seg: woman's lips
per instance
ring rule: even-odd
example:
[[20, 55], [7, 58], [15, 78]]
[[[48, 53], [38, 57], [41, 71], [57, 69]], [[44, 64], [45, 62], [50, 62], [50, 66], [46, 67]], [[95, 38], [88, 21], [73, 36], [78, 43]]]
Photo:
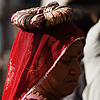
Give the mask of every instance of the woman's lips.
[[66, 83], [69, 83], [78, 84], [78, 80], [67, 80]]
[[73, 77], [70, 76], [66, 78], [65, 82], [71, 84], [69, 83], [78, 84], [79, 78], [78, 74], [77, 76]]

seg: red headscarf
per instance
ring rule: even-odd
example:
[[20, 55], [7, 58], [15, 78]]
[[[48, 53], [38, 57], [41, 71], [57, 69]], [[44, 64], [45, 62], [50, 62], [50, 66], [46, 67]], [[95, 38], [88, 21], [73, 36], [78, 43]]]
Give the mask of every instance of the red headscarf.
[[27, 88], [30, 88], [29, 89], [33, 87], [42, 79], [44, 79], [43, 77], [49, 73], [50, 69], [61, 54], [66, 47], [72, 42], [77, 39], [84, 39], [84, 35], [82, 31], [74, 25], [73, 24], [72, 22], [68, 21], [61, 24], [57, 25], [53, 27], [43, 30], [39, 30], [35, 29], [31, 32], [28, 32], [24, 30], [20, 29], [13, 44], [9, 60], [7, 75], [6, 82], [5, 80], [5, 85], [3, 93], [2, 100], [18, 100], [18, 98], [20, 98], [22, 94], [23, 93], [27, 91]]

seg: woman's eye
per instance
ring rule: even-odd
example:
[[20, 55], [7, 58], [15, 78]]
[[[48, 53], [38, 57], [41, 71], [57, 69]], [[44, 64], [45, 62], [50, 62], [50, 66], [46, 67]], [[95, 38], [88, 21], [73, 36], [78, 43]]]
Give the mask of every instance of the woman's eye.
[[61, 63], [68, 64], [71, 62], [71, 59], [67, 59], [69, 60], [60, 60]]

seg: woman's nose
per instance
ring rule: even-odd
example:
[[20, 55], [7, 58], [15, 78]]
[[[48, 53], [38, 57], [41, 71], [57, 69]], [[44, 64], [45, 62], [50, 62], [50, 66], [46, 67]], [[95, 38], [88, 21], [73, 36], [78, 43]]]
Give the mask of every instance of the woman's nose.
[[75, 69], [74, 71], [74, 69], [70, 71], [71, 72], [69, 73], [74, 75], [75, 74], [80, 75], [81, 74], [81, 70], [77, 70]]
[[75, 64], [74, 62], [70, 71], [70, 74], [75, 74], [80, 75], [81, 74], [81, 70], [80, 65], [77, 61]]

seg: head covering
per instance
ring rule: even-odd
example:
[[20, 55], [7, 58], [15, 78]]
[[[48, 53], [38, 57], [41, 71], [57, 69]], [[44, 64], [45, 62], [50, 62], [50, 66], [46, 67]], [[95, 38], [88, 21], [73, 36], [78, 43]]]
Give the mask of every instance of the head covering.
[[[50, 71], [54, 68], [56, 64], [67, 49], [70, 44], [74, 41], [79, 40], [84, 40], [84, 35], [82, 31], [77, 27], [68, 19], [70, 14], [69, 13], [66, 15], [66, 19], [65, 16], [61, 22], [60, 20], [61, 23], [57, 23], [50, 26], [47, 26], [47, 24], [44, 25], [46, 26], [41, 28], [41, 22], [38, 22], [39, 27], [33, 27], [34, 22], [32, 25], [31, 23], [26, 25], [27, 24], [22, 24], [18, 25], [18, 23], [23, 20], [26, 22], [25, 17], [19, 21], [18, 18], [16, 22], [18, 22], [16, 25], [20, 28], [18, 33], [13, 44], [9, 60], [7, 75], [7, 77], [5, 83], [4, 91], [3, 93], [2, 100], [18, 100], [18, 98], [20, 98], [22, 94], [23, 93], [27, 91], [27, 87], [29, 89], [33, 88], [33, 89], [41, 83], [47, 76]], [[56, 19], [59, 22], [59, 17], [56, 17]], [[66, 12], [64, 11], [65, 13], [62, 13], [60, 16], [63, 14], [63, 16]], [[30, 29], [29, 25], [32, 27]], [[62, 11], [61, 8], [60, 11]]]

